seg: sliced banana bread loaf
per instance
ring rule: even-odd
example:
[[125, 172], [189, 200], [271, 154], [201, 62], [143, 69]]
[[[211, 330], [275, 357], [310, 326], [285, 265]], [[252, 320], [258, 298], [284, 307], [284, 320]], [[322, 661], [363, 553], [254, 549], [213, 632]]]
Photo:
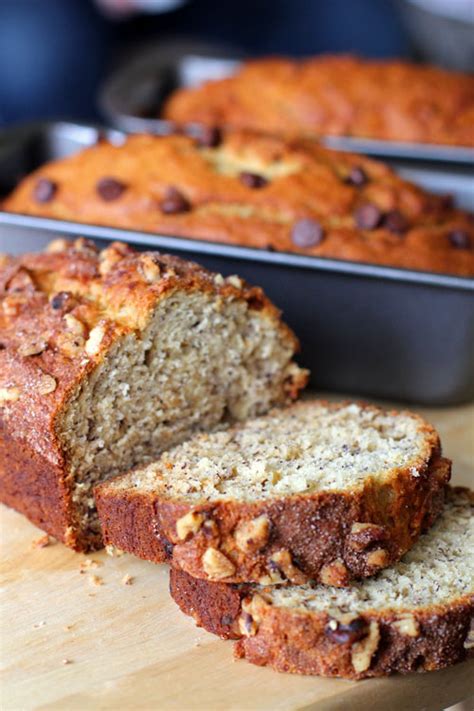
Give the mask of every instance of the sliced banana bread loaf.
[[313, 585], [267, 587], [213, 583], [196, 579], [181, 571], [172, 568], [170, 582], [171, 594], [183, 612], [194, 617], [198, 625], [225, 638], [240, 638], [236, 645], [236, 654], [258, 665], [268, 665], [279, 671], [361, 679], [393, 673], [440, 669], [474, 655], [474, 535], [473, 498], [469, 490], [450, 490], [445, 510], [436, 523], [394, 567], [383, 571], [377, 576], [344, 590]]
[[304, 60], [294, 61], [281, 57], [264, 58], [245, 63], [232, 77], [206, 83], [198, 88], [184, 88], [172, 94], [164, 109], [164, 117], [179, 123], [196, 122], [211, 125], [225, 125], [291, 135], [315, 136], [340, 135], [413, 142], [474, 146], [474, 79], [471, 75], [408, 62], [371, 60], [342, 55], [322, 55]]
[[91, 242], [57, 240], [46, 253], [2, 259], [0, 271], [0, 500], [26, 514], [33, 522], [77, 550], [101, 545], [101, 535], [91, 488], [99, 480], [153, 460], [163, 450], [199, 431], [213, 429], [223, 421], [243, 419], [263, 412], [296, 396], [307, 377], [292, 361], [298, 340], [281, 321], [278, 310], [267, 300], [260, 289], [247, 286], [238, 278], [213, 274], [192, 263], [150, 252], [140, 254], [117, 242], [100, 253]]
[[7, 211], [131, 229], [315, 256], [463, 275], [474, 275], [474, 224], [467, 213], [455, 209], [446, 197], [435, 196], [402, 179], [389, 167], [363, 157], [327, 150], [310, 141], [292, 142], [251, 133], [239, 133], [209, 135], [204, 142], [184, 135], [158, 136], [132, 135], [120, 146], [102, 142], [71, 157], [45, 165], [25, 179], [4, 202], [3, 207]]
[[347, 585], [352, 578], [369, 576], [399, 559], [442, 509], [445, 485], [450, 475], [450, 462], [440, 456], [440, 443], [436, 431], [419, 417], [407, 412], [386, 412], [375, 407], [308, 401], [286, 408], [212, 434], [201, 434], [164, 453], [157, 462], [97, 487], [96, 500], [106, 542], [156, 563], [169, 559], [194, 577], [231, 582], [254, 581], [266, 584], [287, 580], [300, 584], [311, 578], [335, 586]]

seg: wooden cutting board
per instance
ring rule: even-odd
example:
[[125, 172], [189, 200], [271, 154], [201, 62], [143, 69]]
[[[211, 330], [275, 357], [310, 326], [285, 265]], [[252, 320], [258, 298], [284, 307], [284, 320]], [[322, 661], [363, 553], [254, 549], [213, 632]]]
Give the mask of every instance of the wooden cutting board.
[[[228, 710], [256, 709], [278, 711], [319, 709], [323, 711], [375, 709], [412, 711], [442, 709], [474, 694], [474, 663], [470, 662], [439, 672], [357, 682], [285, 675], [232, 659], [232, 642], [224, 642], [195, 627], [192, 620], [182, 615], [167, 594], [168, 578], [166, 566], [158, 566], [127, 557], [111, 558], [103, 552], [88, 557], [73, 553], [58, 543], [41, 549], [33, 544], [43, 534], [13, 511], [0, 507], [3, 595], [1, 610], [2, 711], [37, 709], [89, 709]], [[474, 486], [474, 405], [456, 408], [419, 411], [439, 428], [446, 455], [454, 459], [454, 483]], [[87, 560], [96, 561], [98, 567], [87, 567]], [[125, 576], [132, 576], [128, 586]]]

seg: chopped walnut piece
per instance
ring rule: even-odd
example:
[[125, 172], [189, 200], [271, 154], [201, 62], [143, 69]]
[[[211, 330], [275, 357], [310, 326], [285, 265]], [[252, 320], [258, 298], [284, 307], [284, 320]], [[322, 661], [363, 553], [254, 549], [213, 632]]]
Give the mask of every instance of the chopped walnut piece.
[[84, 323], [70, 313], [66, 313], [64, 316], [64, 320], [67, 326], [68, 330], [77, 335], [81, 336], [85, 336], [86, 332], [86, 327]]
[[[272, 554], [272, 555], [269, 561], [270, 566], [275, 566], [285, 579], [287, 579], [294, 584], [298, 585], [307, 582], [308, 577], [294, 565], [291, 555], [288, 550], [281, 550]], [[274, 572], [274, 570], [270, 567], [271, 572]]]
[[89, 255], [94, 256], [98, 254], [99, 250], [93, 241], [83, 237], [79, 237], [81, 238], [76, 239], [73, 244], [75, 251], [81, 252]]
[[85, 559], [85, 560], [81, 562], [79, 568], [81, 573], [83, 573], [91, 569], [95, 569], [102, 566], [102, 563], [94, 559], [88, 558]]
[[124, 555], [125, 553], [124, 551], [112, 545], [107, 545], [105, 548], [107, 555], [111, 556], [112, 557], [120, 557]]
[[419, 636], [419, 626], [418, 622], [414, 616], [409, 614], [402, 615], [394, 622], [392, 624], [393, 627], [404, 636], [415, 637]]
[[130, 586], [134, 583], [134, 578], [130, 575], [127, 573], [122, 577], [121, 582], [123, 585]]
[[242, 280], [236, 275], [231, 275], [226, 278], [226, 282], [231, 285], [238, 289], [242, 288], [243, 284]]
[[239, 630], [242, 635], [247, 637], [254, 636], [258, 630], [258, 626], [256, 622], [248, 612], [242, 612], [239, 618], [238, 623]]
[[72, 246], [72, 242], [64, 238], [57, 238], [48, 244], [45, 251], [49, 253], [57, 253], [62, 252], [68, 250]]
[[140, 257], [139, 269], [144, 278], [146, 282], [151, 283], [155, 282], [159, 280], [161, 276], [161, 270], [160, 265], [155, 262], [151, 255], [145, 254]]
[[42, 395], [46, 395], [50, 394], [55, 391], [57, 386], [57, 382], [55, 378], [48, 374], [44, 373], [40, 378], [38, 384], [37, 391]]
[[323, 566], [320, 571], [320, 580], [323, 584], [338, 587], [345, 586], [349, 579], [348, 571], [342, 560], [337, 559]]
[[347, 541], [348, 545], [354, 550], [359, 551], [363, 551], [375, 543], [379, 543], [387, 539], [387, 532], [385, 528], [376, 524], [369, 523], [355, 522], [352, 526]]
[[8, 402], [13, 402], [17, 401], [20, 397], [21, 393], [20, 389], [16, 387], [0, 387], [0, 404]]
[[27, 357], [40, 354], [47, 349], [47, 343], [44, 339], [38, 338], [33, 338], [27, 340], [20, 345], [17, 350], [18, 354], [22, 357]]
[[265, 514], [251, 520], [240, 523], [235, 532], [235, 540], [238, 548], [245, 553], [251, 553], [264, 547], [268, 541], [270, 530], [270, 521]]
[[389, 561], [389, 556], [387, 551], [381, 547], [370, 552], [367, 556], [366, 561], [369, 566], [375, 568], [381, 568], [387, 565]]
[[86, 353], [90, 356], [94, 356], [99, 352], [101, 344], [105, 335], [105, 330], [103, 325], [99, 324], [90, 331], [89, 336], [85, 344], [85, 349]]
[[353, 644], [351, 652], [351, 660], [354, 670], [358, 673], [368, 670], [371, 664], [373, 655], [377, 649], [380, 639], [380, 632], [378, 623], [371, 620], [367, 636]]
[[474, 648], [474, 617], [472, 617], [470, 622], [470, 626], [468, 631], [463, 645], [465, 649], [469, 650]]
[[199, 531], [205, 519], [203, 514], [191, 511], [186, 514], [177, 520], [176, 525], [176, 529], [177, 535], [180, 540], [185, 540], [194, 535]]
[[235, 566], [224, 554], [215, 548], [209, 547], [207, 549], [202, 557], [203, 568], [210, 579], [217, 580], [229, 577], [235, 572]]

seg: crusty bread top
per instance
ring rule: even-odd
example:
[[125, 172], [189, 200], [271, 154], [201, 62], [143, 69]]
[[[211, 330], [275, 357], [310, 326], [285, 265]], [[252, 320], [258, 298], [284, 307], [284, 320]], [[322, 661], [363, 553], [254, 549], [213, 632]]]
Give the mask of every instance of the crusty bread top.
[[3, 256], [0, 262], [0, 412], [2, 420], [12, 437], [22, 437], [28, 431], [31, 445], [48, 459], [57, 462], [61, 460], [60, 450], [51, 446], [55, 439], [54, 425], [55, 417], [76, 388], [104, 357], [115, 341], [125, 334], [142, 330], [146, 326], [153, 308], [162, 298], [176, 291], [190, 292], [199, 291], [232, 300], [244, 300], [250, 309], [258, 311], [272, 320], [293, 349], [297, 349], [297, 341], [293, 333], [280, 321], [279, 312], [266, 298], [260, 289], [250, 287], [237, 277], [224, 278], [190, 262], [154, 252], [139, 253], [123, 243], [114, 243], [100, 252], [91, 241], [80, 239], [73, 243], [60, 239], [53, 242], [44, 253], [23, 255], [17, 258]]
[[165, 105], [163, 117], [178, 122], [200, 122], [213, 125], [226, 125], [292, 135], [344, 135], [368, 138], [474, 146], [474, 81], [473, 76], [402, 61], [376, 61], [341, 55], [323, 56], [301, 61], [293, 61], [282, 58], [268, 58], [248, 62], [231, 78], [209, 82], [198, 88], [184, 88], [174, 93]]
[[437, 432], [421, 418], [409, 412], [384, 411], [374, 406], [362, 406], [355, 403], [330, 404], [322, 401], [305, 401], [283, 409], [275, 409], [268, 414], [218, 432], [199, 434], [162, 455], [157, 462], [136, 470], [107, 484], [108, 489], [122, 490], [195, 504], [220, 500], [250, 501], [327, 491], [342, 491], [357, 490], [370, 480], [380, 484], [405, 471], [414, 477], [420, 476], [433, 456], [440, 448]]
[[209, 146], [183, 135], [166, 136], [134, 135], [118, 146], [102, 142], [71, 157], [45, 165], [25, 179], [5, 201], [3, 207], [8, 211], [215, 241], [317, 256], [463, 275], [474, 275], [474, 225], [466, 213], [454, 209], [447, 198], [432, 195], [400, 178], [387, 166], [364, 157], [327, 150], [310, 141], [289, 141], [246, 132], [219, 135]]
[[448, 497], [445, 509], [434, 525], [397, 564], [380, 572], [376, 577], [355, 583], [349, 588], [331, 588], [313, 585], [264, 587], [252, 586], [252, 592], [260, 594], [267, 603], [304, 612], [329, 612], [333, 609], [343, 613], [360, 613], [371, 611], [382, 615], [388, 610], [409, 611], [434, 606], [445, 606], [457, 600], [470, 599], [474, 594], [474, 496], [468, 489], [448, 489]]

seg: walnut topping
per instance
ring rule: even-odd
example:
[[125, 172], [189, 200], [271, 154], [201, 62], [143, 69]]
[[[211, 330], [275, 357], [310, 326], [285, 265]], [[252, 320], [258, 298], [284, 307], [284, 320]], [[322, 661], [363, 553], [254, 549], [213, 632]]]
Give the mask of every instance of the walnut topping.
[[89, 336], [85, 344], [85, 348], [86, 352], [89, 356], [93, 356], [97, 354], [100, 349], [100, 346], [105, 335], [105, 330], [103, 326], [99, 324], [90, 331]]
[[337, 559], [323, 566], [320, 571], [320, 580], [323, 584], [338, 587], [345, 586], [349, 579], [349, 574], [347, 569], [342, 560]]
[[84, 323], [71, 314], [67, 313], [64, 317], [68, 330], [75, 334], [80, 336], [84, 336], [86, 332], [86, 327]]
[[273, 553], [269, 561], [271, 566], [275, 566], [285, 579], [287, 579], [294, 584], [304, 584], [308, 580], [307, 576], [298, 569], [294, 564], [288, 550], [281, 550]]
[[202, 557], [203, 568], [210, 579], [219, 580], [233, 575], [235, 571], [235, 566], [224, 554], [215, 548], [209, 547], [207, 549]]
[[236, 546], [245, 553], [250, 553], [259, 550], [265, 546], [268, 541], [270, 529], [270, 521], [266, 515], [262, 515], [254, 519], [241, 523], [236, 530], [235, 535]]
[[48, 374], [43, 374], [39, 381], [37, 391], [42, 395], [46, 395], [51, 393], [55, 391], [57, 386], [57, 382], [55, 378]]
[[265, 605], [263, 598], [257, 594], [250, 598], [244, 598], [242, 602], [242, 612], [238, 621], [239, 630], [242, 635], [248, 637], [257, 634], [259, 622], [261, 621], [261, 613], [262, 609]]
[[161, 275], [161, 270], [160, 265], [155, 262], [151, 255], [145, 254], [140, 257], [139, 269], [144, 278], [148, 283], [152, 283], [158, 281]]
[[204, 516], [199, 513], [190, 511], [176, 521], [176, 529], [177, 535], [180, 540], [185, 540], [189, 537], [191, 537], [199, 531], [204, 521]]
[[2, 302], [2, 309], [6, 317], [17, 316], [20, 312], [23, 305], [27, 302], [27, 297], [24, 295], [17, 294], [13, 295], [10, 295], [4, 298]]
[[38, 338], [31, 338], [33, 339], [27, 340], [18, 347], [18, 354], [23, 357], [27, 357], [41, 354], [47, 347], [47, 343], [44, 339]]
[[375, 621], [371, 621], [369, 627], [367, 636], [353, 644], [351, 654], [351, 661], [354, 669], [358, 674], [369, 669], [373, 655], [377, 649], [380, 639], [380, 632], [378, 623]]
[[218, 273], [214, 275], [214, 283], [218, 286], [222, 286], [225, 282], [223, 275], [219, 273]]
[[369, 566], [373, 568], [380, 568], [384, 567], [388, 564], [389, 560], [389, 556], [386, 550], [382, 548], [378, 548], [370, 552], [367, 556], [366, 561]]
[[71, 247], [72, 243], [68, 240], [64, 238], [57, 238], [49, 243], [46, 248], [46, 252], [51, 253], [57, 253], [61, 252], [66, 251]]
[[79, 252], [87, 254], [93, 256], [97, 255], [99, 251], [95, 244], [92, 240], [82, 237], [80, 237], [74, 241], [74, 249]]
[[105, 249], [100, 252], [99, 259], [99, 272], [103, 277], [110, 271], [115, 264], [134, 252], [132, 248], [125, 243], [116, 241], [112, 243]]
[[386, 529], [382, 526], [370, 523], [355, 522], [352, 526], [347, 542], [352, 549], [358, 551], [363, 551], [373, 544], [386, 540], [387, 536]]
[[415, 637], [419, 636], [419, 626], [418, 622], [414, 616], [409, 614], [401, 615], [396, 621], [392, 623], [393, 627], [404, 636]]
[[18, 400], [21, 394], [20, 388], [15, 387], [0, 387], [0, 405], [5, 402], [14, 402]]
[[242, 280], [236, 275], [232, 275], [226, 278], [226, 282], [231, 285], [238, 289], [242, 288], [243, 284]]

